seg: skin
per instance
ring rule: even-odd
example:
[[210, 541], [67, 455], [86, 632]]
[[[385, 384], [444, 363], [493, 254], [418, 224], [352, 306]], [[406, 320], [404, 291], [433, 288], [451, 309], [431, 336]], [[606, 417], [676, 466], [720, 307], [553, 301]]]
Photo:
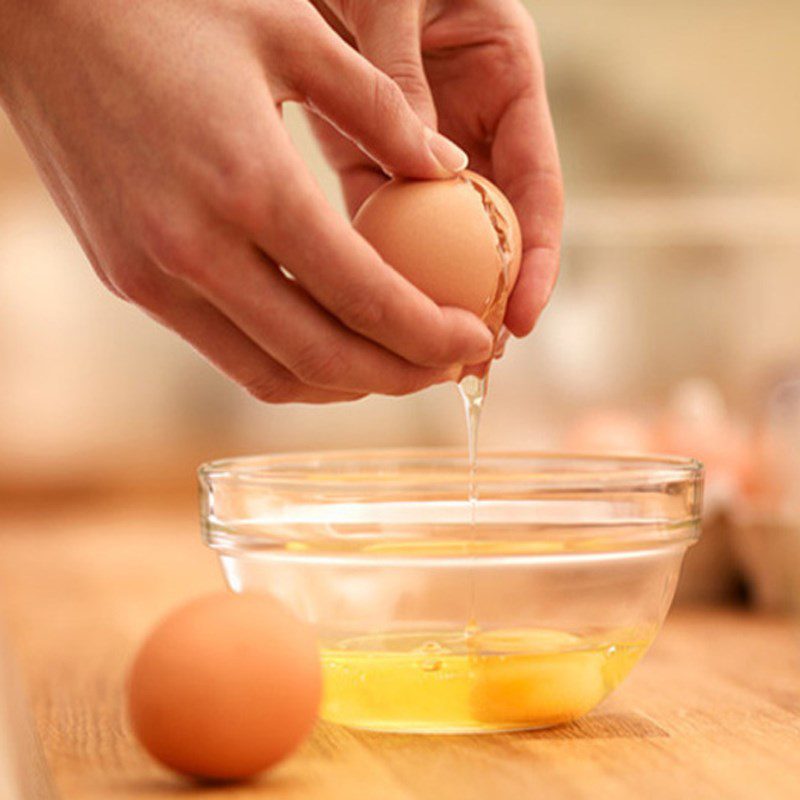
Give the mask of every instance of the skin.
[[[279, 111], [286, 100], [304, 103], [341, 181], [351, 210], [388, 174], [441, 179], [466, 166], [463, 153], [435, 130], [435, 101], [441, 129], [469, 151], [473, 167], [496, 179], [518, 209], [525, 234], [525, 266], [508, 312], [507, 326], [519, 336], [531, 328], [555, 278], [561, 183], [532, 28], [526, 13], [509, 0], [421, 5], [415, 2], [334, 2], [316, 7], [306, 0], [164, 0], [136, 3], [125, 0], [0, 0], [0, 100], [101, 280], [110, 289], [186, 339], [220, 369], [264, 402], [325, 402], [354, 399], [368, 393], [405, 394], [453, 377], [456, 365], [482, 363], [492, 354], [491, 334], [476, 317], [460, 309], [440, 308], [401, 277], [328, 205], [287, 135]], [[422, 47], [427, 78], [418, 68]]]
[[[550, 297], [558, 275], [563, 208], [563, 184], [555, 136], [548, 105], [542, 61], [534, 22], [517, 0], [427, 0], [316, 0], [316, 5], [342, 36], [400, 85], [409, 103], [426, 123], [459, 144], [469, 155], [470, 167], [495, 182], [512, 202], [520, 222], [523, 236], [523, 258], [519, 279], [508, 302], [505, 326], [519, 338], [530, 333]], [[386, 178], [379, 168], [328, 124], [312, 115], [313, 124], [331, 163], [337, 168], [351, 214]]]

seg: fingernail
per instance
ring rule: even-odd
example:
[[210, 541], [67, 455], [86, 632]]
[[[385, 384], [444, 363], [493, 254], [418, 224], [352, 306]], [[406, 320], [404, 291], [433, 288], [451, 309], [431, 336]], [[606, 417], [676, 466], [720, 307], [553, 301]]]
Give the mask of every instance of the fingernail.
[[467, 153], [446, 137], [430, 128], [426, 127], [425, 132], [430, 152], [445, 171], [455, 173], [463, 171], [468, 165], [469, 161]]

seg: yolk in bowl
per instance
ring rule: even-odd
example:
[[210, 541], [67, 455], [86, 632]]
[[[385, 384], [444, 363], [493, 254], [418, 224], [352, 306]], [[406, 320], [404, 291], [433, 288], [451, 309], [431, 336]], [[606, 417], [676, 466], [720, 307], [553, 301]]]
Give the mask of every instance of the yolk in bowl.
[[618, 685], [648, 648], [655, 632], [622, 630], [599, 635], [582, 636], [550, 629], [519, 629], [475, 633], [468, 637], [461, 633], [424, 633], [355, 637], [322, 650], [324, 684], [322, 718], [350, 726], [382, 730], [454, 732], [545, 727], [571, 721], [587, 713]]

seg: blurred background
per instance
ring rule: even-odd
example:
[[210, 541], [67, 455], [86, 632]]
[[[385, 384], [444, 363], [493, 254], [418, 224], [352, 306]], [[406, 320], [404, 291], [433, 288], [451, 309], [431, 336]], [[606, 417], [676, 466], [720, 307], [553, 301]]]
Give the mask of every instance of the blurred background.
[[[481, 447], [677, 452], [700, 457], [709, 466], [705, 538], [690, 557], [679, 593], [684, 600], [730, 600], [777, 608], [791, 602], [789, 556], [800, 551], [795, 520], [800, 510], [800, 71], [800, 8], [796, 0], [684, 0], [655, 4], [623, 0], [541, 0], [527, 3], [539, 26], [567, 186], [567, 209], [562, 276], [551, 305], [533, 335], [511, 345], [495, 368], [481, 435]], [[0, 120], [0, 502], [22, 506], [114, 496], [132, 507], [156, 497], [184, 503], [194, 490], [194, 467], [203, 459], [247, 452], [373, 446], [465, 444], [465, 432], [453, 386], [402, 399], [372, 398], [341, 407], [265, 407], [225, 380], [182, 342], [103, 289], [38, 179], [5, 118]], [[333, 202], [339, 204], [338, 191], [296, 110], [289, 109], [287, 123]]]

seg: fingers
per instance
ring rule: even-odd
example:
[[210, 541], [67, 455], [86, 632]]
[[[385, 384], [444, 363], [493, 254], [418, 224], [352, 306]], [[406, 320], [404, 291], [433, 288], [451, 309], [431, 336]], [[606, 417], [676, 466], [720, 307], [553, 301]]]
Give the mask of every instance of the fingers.
[[523, 256], [519, 278], [509, 299], [505, 324], [517, 336], [523, 336], [531, 331], [548, 300], [558, 275], [563, 208], [563, 186], [555, 137], [545, 92], [543, 77], [539, 73], [530, 89], [511, 102], [497, 124], [492, 151], [493, 172], [496, 181], [512, 203], [520, 221], [523, 243]]
[[[222, 214], [257, 244], [262, 251], [289, 271], [309, 296], [345, 327], [413, 364], [431, 367], [447, 367], [457, 364], [481, 363], [491, 354], [492, 338], [488, 328], [475, 316], [461, 309], [441, 308], [383, 261], [373, 248], [338, 214], [329, 206], [293, 147], [286, 131], [276, 118], [269, 133], [271, 145], [265, 171], [249, 178], [250, 189], [242, 192], [250, 200], [236, 202]], [[194, 243], [196, 257], [183, 258], [189, 268], [203, 254], [203, 248]], [[214, 280], [207, 267], [202, 274], [195, 276], [197, 284]], [[172, 261], [167, 252], [159, 263]]]
[[120, 294], [143, 309], [159, 322], [177, 333], [220, 370], [261, 401], [272, 403], [303, 402], [317, 404], [359, 399], [363, 393], [328, 390], [306, 384], [273, 359], [239, 329], [216, 308], [190, 290], [180, 281], [164, 274], [156, 266], [145, 266], [135, 273], [129, 270], [114, 280]]
[[[387, 4], [382, 0], [366, 0], [354, 5], [328, 1], [314, 3], [341, 38], [349, 42], [376, 67], [396, 82], [411, 107], [429, 128], [437, 129], [436, 109], [423, 65], [421, 47], [422, 1], [414, 0], [400, 4]], [[386, 173], [357, 146], [322, 117], [307, 108], [309, 120], [329, 162], [338, 173], [348, 211], [352, 216], [367, 197], [375, 191], [386, 179]]]
[[[306, 104], [354, 142], [388, 174], [427, 179], [446, 177], [467, 167], [467, 155], [456, 145], [424, 124], [412, 107], [398, 84], [337, 36], [328, 26], [321, 24], [319, 30], [315, 31], [317, 50], [315, 59], [306, 59], [294, 66], [291, 78], [294, 90], [305, 100]], [[393, 58], [396, 72], [405, 70], [404, 77], [407, 87], [421, 78], [403, 62], [408, 53], [397, 54], [397, 44], [386, 45], [388, 33], [377, 29], [375, 44], [388, 60]], [[417, 102], [422, 102], [421, 89], [416, 88]]]
[[307, 109], [307, 117], [317, 140], [320, 144], [328, 162], [338, 174], [344, 199], [349, 214], [352, 218], [365, 200], [387, 180], [386, 174], [357, 147], [322, 118]]
[[407, 394], [448, 378], [444, 370], [416, 366], [344, 327], [317, 305], [297, 283], [284, 276], [278, 268], [247, 242], [226, 241], [214, 248], [220, 260], [212, 257], [196, 287], [265, 352], [304, 384], [341, 392], [357, 394], [371, 392], [393, 395]]
[[436, 129], [437, 115], [431, 92], [423, 66], [421, 48], [421, 2], [408, 2], [401, 4], [388, 4], [381, 0], [369, 4], [366, 11], [358, 16], [353, 27], [358, 50], [373, 64], [396, 82], [403, 92], [409, 104], [424, 122], [432, 129]]
[[[421, 11], [419, 2], [387, 5], [381, 0], [349, 6], [349, 15], [344, 13], [346, 9], [338, 8], [355, 37], [354, 44], [362, 55], [397, 83], [411, 107], [430, 129], [435, 129], [437, 123], [435, 107], [423, 66], [420, 39]], [[352, 217], [368, 196], [386, 180], [384, 171], [360, 149], [323, 118], [309, 110], [309, 120], [328, 160], [339, 175], [347, 208]], [[345, 30], [339, 26], [340, 37]]]

